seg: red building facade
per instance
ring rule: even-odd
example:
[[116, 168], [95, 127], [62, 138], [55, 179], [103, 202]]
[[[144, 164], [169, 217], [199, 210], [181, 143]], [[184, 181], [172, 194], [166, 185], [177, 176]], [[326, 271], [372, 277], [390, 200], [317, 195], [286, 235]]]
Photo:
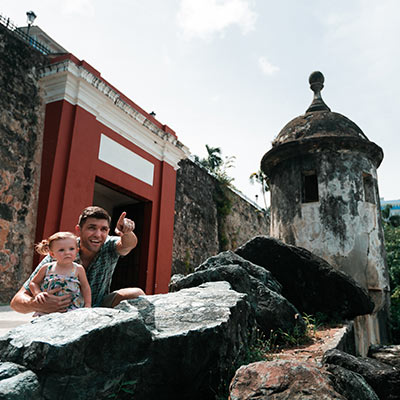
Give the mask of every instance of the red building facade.
[[127, 211], [128, 217], [135, 220], [139, 245], [131, 254], [121, 259], [114, 275], [113, 287], [139, 286], [149, 294], [167, 292], [171, 273], [176, 175], [177, 163], [188, 155], [188, 149], [178, 141], [175, 132], [139, 107], [101, 77], [100, 73], [84, 61], [79, 60], [71, 54], [64, 54], [53, 59], [44, 72], [41, 82], [45, 92], [46, 112], [44, 134], [38, 217], [36, 236], [37, 241], [59, 230], [73, 231], [81, 210], [89, 205], [100, 205], [109, 211], [114, 222], [122, 211]]

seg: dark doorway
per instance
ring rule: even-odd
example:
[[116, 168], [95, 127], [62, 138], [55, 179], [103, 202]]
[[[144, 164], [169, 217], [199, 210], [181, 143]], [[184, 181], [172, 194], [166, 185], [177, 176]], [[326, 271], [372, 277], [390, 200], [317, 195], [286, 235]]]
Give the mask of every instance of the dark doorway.
[[138, 238], [138, 246], [127, 255], [120, 258], [114, 272], [111, 287], [111, 291], [125, 287], [141, 287], [143, 290], [145, 285], [148, 245], [148, 230], [145, 226], [145, 219], [147, 222], [148, 206], [149, 202], [142, 201], [138, 198], [111, 187], [106, 184], [96, 181], [93, 200], [93, 204], [102, 207], [108, 211], [112, 219], [111, 224], [110, 235], [115, 235], [115, 227], [119, 217], [124, 211], [128, 214], [125, 216], [135, 222], [135, 233]]

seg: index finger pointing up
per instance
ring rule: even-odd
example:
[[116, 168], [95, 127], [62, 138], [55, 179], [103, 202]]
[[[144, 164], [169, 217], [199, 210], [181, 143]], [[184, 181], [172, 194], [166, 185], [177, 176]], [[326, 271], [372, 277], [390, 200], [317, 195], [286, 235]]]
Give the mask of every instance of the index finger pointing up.
[[119, 221], [118, 219], [117, 225], [122, 224], [123, 224], [124, 220], [124, 219], [126, 216], [126, 212], [122, 212], [121, 216], [119, 217]]

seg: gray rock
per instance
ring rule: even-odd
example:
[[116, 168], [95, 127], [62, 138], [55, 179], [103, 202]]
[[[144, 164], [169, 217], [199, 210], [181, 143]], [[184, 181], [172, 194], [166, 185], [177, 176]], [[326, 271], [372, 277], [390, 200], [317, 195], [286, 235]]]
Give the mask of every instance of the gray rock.
[[32, 370], [38, 375], [42, 388], [42, 394], [45, 399], [58, 399], [61, 395], [71, 399], [94, 399], [100, 397], [101, 393], [116, 385], [128, 369], [140, 366], [145, 360], [147, 350], [151, 343], [151, 333], [145, 326], [139, 316], [138, 312], [127, 313], [123, 311], [103, 308], [81, 309], [63, 314], [57, 313], [34, 319], [31, 323], [19, 326], [0, 339], [0, 352], [2, 359], [18, 363]]
[[369, 384], [365, 380], [360, 374], [353, 372], [339, 366], [335, 365], [327, 365], [327, 371], [331, 372], [330, 378], [336, 391], [344, 396], [348, 400], [379, 400], [377, 395]]
[[36, 374], [22, 366], [14, 363], [6, 362], [0, 362], [0, 400], [41, 400], [40, 391], [40, 385]]
[[[137, 300], [121, 303], [120, 308], [129, 311], [133, 308], [138, 310], [153, 336], [153, 342], [149, 357], [149, 361], [144, 367], [140, 384], [140, 391], [135, 392], [135, 400], [154, 399], [213, 399], [220, 383], [233, 373], [232, 367], [247, 346], [250, 310], [244, 295], [231, 290], [227, 282], [206, 283], [194, 288], [180, 290], [179, 292], [145, 297]], [[129, 374], [128, 379], [133, 378]]]
[[400, 345], [371, 345], [369, 351], [368, 356], [379, 361], [390, 365], [400, 369]]
[[390, 400], [400, 399], [400, 393], [399, 389], [400, 385], [400, 370], [394, 367], [368, 357], [356, 357], [341, 351], [334, 349], [326, 352], [323, 358], [323, 363], [338, 365], [348, 370], [360, 374], [372, 388], [381, 400], [385, 399]]
[[[271, 330], [276, 331], [293, 332], [296, 327], [298, 332], [303, 332], [305, 328], [305, 324], [297, 309], [282, 296], [278, 293], [269, 289], [262, 281], [249, 274], [242, 266], [236, 264], [228, 265], [218, 265], [218, 259], [222, 262], [227, 261], [222, 257], [212, 257], [212, 262], [206, 262], [202, 268], [191, 274], [179, 278], [174, 278], [170, 284], [170, 291], [177, 291], [185, 288], [194, 287], [205, 282], [225, 281], [229, 282], [235, 291], [248, 294], [247, 300], [250, 304], [254, 314], [258, 327], [269, 337]], [[267, 280], [260, 274], [257, 274], [265, 281]], [[261, 268], [254, 265], [254, 267]]]
[[336, 391], [329, 377], [317, 368], [309, 364], [303, 362], [283, 360], [276, 360], [267, 362], [262, 361], [244, 366], [238, 369], [230, 385], [230, 400], [305, 400], [345, 400], [347, 399]]
[[209, 258], [203, 263], [194, 270], [197, 271], [203, 271], [207, 269], [220, 267], [224, 265], [238, 265], [247, 271], [248, 274], [262, 282], [267, 288], [278, 293], [281, 293], [282, 289], [281, 285], [273, 276], [270, 271], [269, 271], [264, 268], [254, 264], [236, 254], [232, 251], [226, 251], [214, 256]]
[[236, 250], [237, 254], [255, 264], [263, 267], [270, 271], [273, 275], [282, 285], [282, 295], [303, 313], [315, 315], [318, 311], [332, 318], [350, 319], [356, 316], [371, 313], [375, 306], [364, 289], [349, 276], [342, 272], [335, 269], [323, 259], [302, 248], [285, 244], [277, 239], [265, 236], [257, 236]]
[[[38, 377], [41, 387], [41, 395], [45, 400], [70, 399], [78, 400], [105, 399], [122, 388], [131, 390], [135, 399], [197, 399], [212, 398], [221, 380], [231, 373], [232, 365], [247, 346], [250, 309], [244, 295], [231, 290], [228, 282], [207, 283], [199, 287], [165, 295], [147, 296], [120, 304], [118, 309], [95, 308], [77, 310], [63, 314], [53, 314], [35, 319], [30, 323], [16, 328], [0, 339], [0, 352], [2, 360], [15, 362], [32, 370]], [[129, 395], [121, 390], [118, 399]]]

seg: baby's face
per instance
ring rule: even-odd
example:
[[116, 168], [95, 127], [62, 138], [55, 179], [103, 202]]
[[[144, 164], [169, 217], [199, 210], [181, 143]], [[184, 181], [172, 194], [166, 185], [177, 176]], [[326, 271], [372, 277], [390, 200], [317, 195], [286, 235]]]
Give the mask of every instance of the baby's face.
[[75, 259], [78, 251], [76, 241], [73, 239], [68, 238], [66, 239], [60, 239], [56, 240], [51, 243], [50, 254], [51, 256], [61, 263], [66, 263], [73, 262]]

